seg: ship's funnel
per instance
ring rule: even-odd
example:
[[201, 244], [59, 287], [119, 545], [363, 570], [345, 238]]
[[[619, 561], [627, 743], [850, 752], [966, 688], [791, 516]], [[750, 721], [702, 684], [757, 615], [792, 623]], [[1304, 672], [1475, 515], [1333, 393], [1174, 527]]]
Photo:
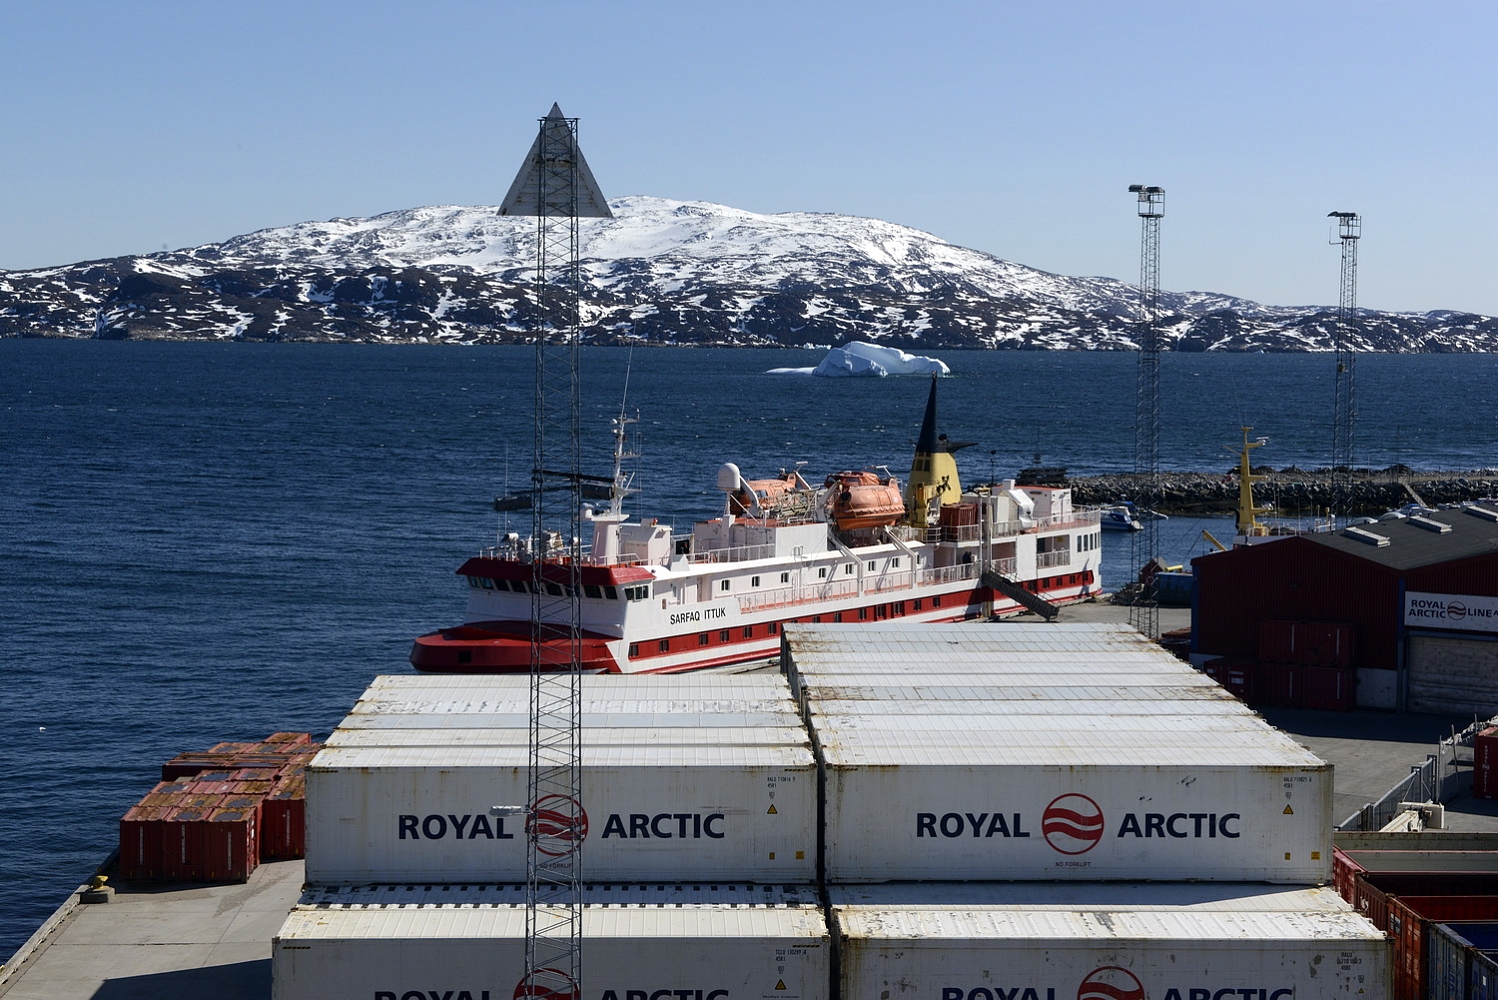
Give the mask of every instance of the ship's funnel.
[[952, 451], [966, 444], [951, 445], [942, 437], [938, 437], [936, 429], [936, 399], [937, 381], [933, 378], [909, 479], [907, 518], [913, 527], [927, 527], [932, 521], [932, 507], [940, 505], [959, 503], [962, 492], [957, 466]]

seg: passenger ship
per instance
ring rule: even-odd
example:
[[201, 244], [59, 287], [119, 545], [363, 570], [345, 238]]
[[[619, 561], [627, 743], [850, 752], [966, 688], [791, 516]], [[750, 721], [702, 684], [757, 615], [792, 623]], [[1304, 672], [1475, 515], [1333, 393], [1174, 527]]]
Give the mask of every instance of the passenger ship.
[[[795, 472], [764, 480], [746, 480], [732, 463], [720, 467], [717, 485], [726, 495], [723, 513], [680, 536], [654, 518], [631, 520], [621, 513], [623, 420], [616, 422], [616, 485], [608, 511], [583, 510], [583, 525], [593, 533], [580, 568], [583, 667], [599, 672], [678, 672], [764, 660], [779, 654], [780, 627], [787, 622], [946, 622], [1077, 602], [1101, 593], [1099, 513], [1074, 509], [1069, 488], [1017, 485], [1012, 479], [963, 491], [953, 453], [963, 446], [936, 435], [936, 384], [933, 380], [906, 492], [893, 476], [867, 472], [837, 472], [816, 488]], [[532, 543], [513, 534], [457, 569], [470, 586], [466, 624], [419, 636], [409, 658], [418, 671], [468, 673], [528, 672], [531, 668]], [[562, 597], [561, 584], [544, 584]]]

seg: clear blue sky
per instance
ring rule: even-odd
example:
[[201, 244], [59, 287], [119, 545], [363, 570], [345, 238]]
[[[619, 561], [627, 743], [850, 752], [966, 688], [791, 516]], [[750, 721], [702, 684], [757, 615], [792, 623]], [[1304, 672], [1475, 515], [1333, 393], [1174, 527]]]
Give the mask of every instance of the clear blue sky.
[[701, 199], [757, 211], [830, 211], [882, 218], [1049, 271], [1137, 280], [1138, 232], [1129, 182], [1167, 188], [1162, 284], [1169, 289], [1223, 291], [1281, 305], [1336, 302], [1338, 255], [1327, 243], [1326, 212], [1347, 209], [1364, 214], [1360, 304], [1389, 309], [1453, 308], [1498, 314], [1494, 261], [1498, 4], [1486, 2], [969, 2], [571, 2], [337, 2], [10, 0], [0, 4], [5, 57], [0, 62], [0, 268], [26, 268], [206, 243], [267, 226], [430, 204], [497, 204], [552, 100], [581, 121], [583, 147], [605, 194]]

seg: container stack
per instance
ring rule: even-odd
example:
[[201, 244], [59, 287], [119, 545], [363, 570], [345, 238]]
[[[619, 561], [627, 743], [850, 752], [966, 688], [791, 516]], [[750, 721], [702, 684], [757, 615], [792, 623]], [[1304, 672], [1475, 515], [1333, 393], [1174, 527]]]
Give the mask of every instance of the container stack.
[[[830, 979], [829, 938], [816, 884], [818, 772], [804, 727], [783, 676], [583, 677], [583, 812], [588, 995], [719, 1000], [745, 995], [823, 999]], [[529, 677], [377, 677], [307, 770], [307, 895], [283, 925], [274, 947], [275, 995], [282, 1000], [337, 996], [403, 997], [410, 992], [496, 997], [517, 990], [524, 970], [526, 846], [523, 822], [489, 809], [526, 802], [529, 755]]]
[[1334, 854], [1334, 884], [1343, 897], [1392, 939], [1393, 996], [1398, 1000], [1494, 1000], [1498, 995], [1498, 942], [1493, 941], [1498, 918], [1498, 835], [1426, 831], [1415, 833], [1337, 833]]
[[1330, 876], [1331, 769], [1191, 668], [1120, 625], [1006, 625], [999, 627], [787, 626], [781, 659], [809, 727], [826, 785], [822, 863], [843, 996], [923, 995], [944, 1000], [980, 1000], [1003, 995], [1174, 1000], [1226, 995], [1383, 997], [1387, 994], [1388, 948], [1384, 936], [1322, 884]]
[[[1382, 1000], [1388, 993], [1387, 939], [1329, 888], [1331, 769], [1199, 673], [1128, 630], [1109, 626], [865, 626], [786, 626], [780, 675], [582, 678], [586, 992], [552, 991], [557, 1000], [928, 997], [932, 1000], [1223, 1000], [1325, 996]], [[273, 965], [276, 998], [519, 995], [523, 972], [525, 832], [510, 810], [526, 796], [530, 680], [526, 677], [378, 677], [306, 770], [308, 892], [275, 939]]]
[[262, 860], [301, 857], [303, 844], [300, 834], [282, 836], [282, 830], [299, 829], [304, 803], [297, 780], [319, 748], [306, 733], [277, 733], [259, 743], [219, 743], [207, 751], [182, 753], [162, 766], [163, 781], [125, 814], [120, 823], [119, 873], [123, 879], [155, 881], [245, 881]]
[[1256, 659], [1232, 657], [1216, 658], [1205, 663], [1201, 669], [1249, 705], [1271, 707], [1298, 707], [1346, 712], [1355, 708], [1356, 671], [1353, 666], [1353, 626], [1343, 623], [1283, 620], [1264, 620], [1260, 622]]

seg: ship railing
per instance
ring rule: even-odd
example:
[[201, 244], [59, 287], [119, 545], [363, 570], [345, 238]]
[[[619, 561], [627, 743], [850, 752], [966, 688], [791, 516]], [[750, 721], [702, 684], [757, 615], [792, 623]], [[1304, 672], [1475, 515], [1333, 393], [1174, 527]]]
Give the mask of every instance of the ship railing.
[[975, 562], [935, 568], [922, 571], [918, 577], [918, 583], [923, 586], [927, 586], [948, 583], [962, 580], [975, 579], [980, 573], [980, 564]]
[[915, 579], [911, 571], [883, 574], [866, 583], [865, 593], [880, 593], [895, 590], [911, 589], [914, 585]]
[[1065, 565], [1071, 561], [1072, 554], [1070, 549], [1064, 549], [1047, 552], [1037, 553], [1036, 560], [1037, 568], [1041, 569], [1052, 568]]
[[1017, 559], [1012, 557], [991, 560], [991, 565], [995, 572], [1003, 576], [1012, 578], [1017, 572]]
[[858, 592], [856, 580], [849, 579], [830, 582], [816, 586], [780, 588], [747, 594], [737, 595], [741, 613], [856, 596]]
[[1100, 522], [1102, 512], [1094, 510], [1079, 510], [1063, 514], [1034, 518], [1033, 530], [1052, 530], [1062, 528], [1075, 528], [1079, 529], [1097, 526]]
[[693, 551], [689, 556], [689, 560], [694, 563], [728, 563], [770, 558], [776, 556], [776, 548], [774, 544], [761, 544], [759, 545], [728, 547]]

